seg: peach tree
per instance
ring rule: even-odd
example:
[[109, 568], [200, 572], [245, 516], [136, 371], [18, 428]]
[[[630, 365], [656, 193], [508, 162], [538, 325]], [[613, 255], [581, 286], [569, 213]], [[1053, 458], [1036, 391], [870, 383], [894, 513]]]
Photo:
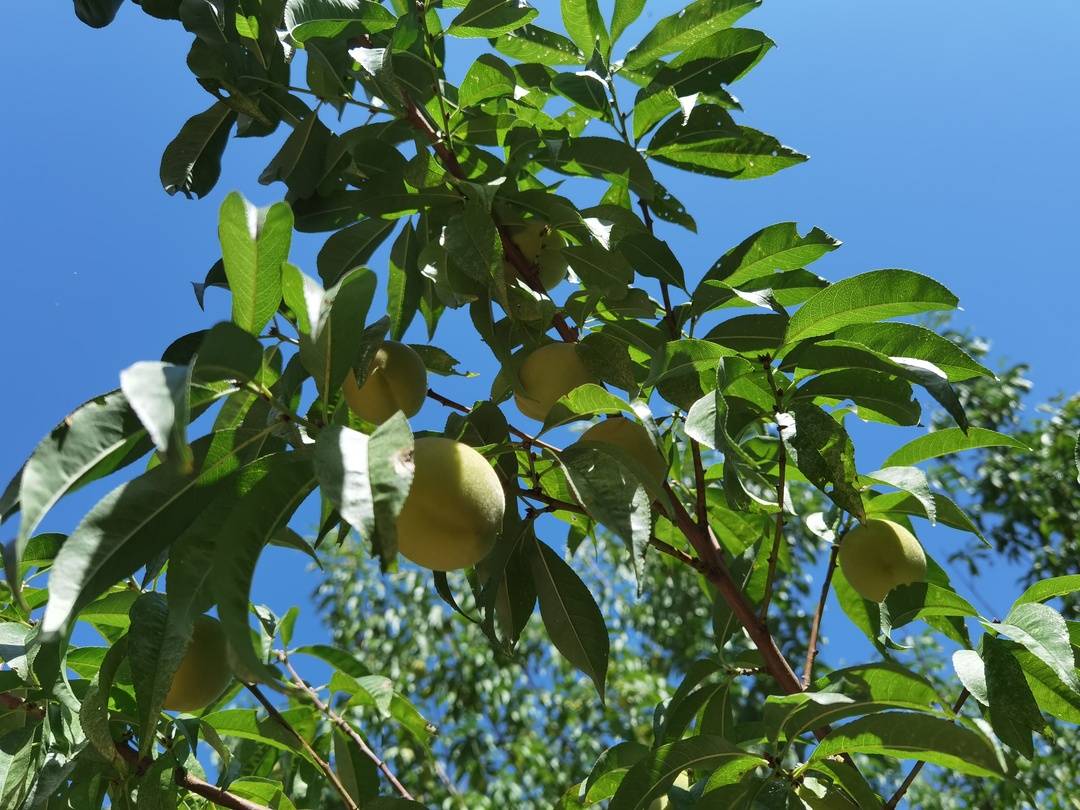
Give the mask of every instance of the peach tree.
[[[513, 0], [140, 0], [142, 12], [179, 24], [193, 38], [186, 65], [210, 98], [163, 151], [160, 179], [166, 191], [201, 198], [215, 186], [229, 139], [289, 133], [258, 179], [284, 185], [284, 200], [260, 210], [235, 191], [220, 206], [220, 258], [195, 290], [227, 289], [232, 319], [180, 337], [160, 357], [121, 371], [119, 387], [76, 408], [43, 439], [0, 497], [0, 512], [14, 537], [6, 544], [0, 682], [0, 807], [454, 807], [452, 776], [445, 797], [418, 795], [372, 743], [374, 728], [391, 727], [437, 758], [437, 729], [389, 680], [344, 649], [294, 639], [295, 611], [279, 617], [259, 604], [251, 582], [262, 551], [277, 544], [315, 561], [354, 532], [391, 579], [400, 564], [430, 569], [430, 589], [489, 638], [492, 655], [512, 656], [527, 623], [541, 622], [552, 644], [605, 698], [612, 637], [592, 594], [563, 552], [601, 533], [636, 575], [642, 601], [659, 596], [643, 586], [668, 565], [691, 571], [695, 597], [714, 607], [714, 652], [688, 666], [671, 698], [657, 708], [648, 739], [615, 740], [588, 773], [566, 773], [565, 790], [545, 800], [564, 808], [896, 807], [925, 763], [984, 779], [1009, 779], [1037, 755], [1048, 715], [1073, 724], [1080, 718], [1079, 627], [1048, 603], [1080, 589], [1080, 575], [1036, 580], [1002, 617], [982, 617], [916, 538], [939, 524], [979, 535], [977, 523], [930, 485], [920, 463], [966, 449], [997, 447], [1023, 456], [1021, 441], [968, 423], [953, 385], [990, 372], [936, 331], [895, 319], [956, 308], [958, 299], [940, 282], [904, 269], [873, 270], [832, 283], [805, 268], [840, 246], [826, 231], [775, 223], [743, 239], [703, 272], [687, 272], [673, 248], [697, 231], [697, 219], [657, 177], [678, 183], [679, 170], [726, 181], [764, 177], [807, 159], [775, 138], [738, 122], [740, 104], [729, 90], [774, 44], [760, 31], [734, 26], [759, 0], [699, 0], [648, 23], [643, 0], [529, 2]], [[782, 580], [805, 574], [785, 539], [805, 530], [827, 541], [801, 661], [787, 656], [775, 594]], [[877, 469], [857, 469], [850, 419], [914, 427], [929, 396], [956, 424], [905, 437]], [[917, 621], [951, 645], [954, 691], [946, 695], [898, 659], [897, 631]], [[821, 620], [830, 592], [875, 652], [862, 665], [815, 668]], [[458, 374], [458, 357], [487, 351], [500, 369], [463, 404], [429, 387], [429, 376]], [[110, 476], [116, 485], [66, 534], [38, 530], [60, 498]], [[310, 273], [289, 262], [293, 231], [329, 234]], [[755, 721], [734, 723], [726, 695], [737, 680], [762, 696]], [[75, 0], [77, 17], [96, 28], [110, 23], [123, 0]], [[907, 778], [884, 793], [868, 776], [883, 758], [912, 761]], [[446, 413], [441, 430], [412, 430], [419, 411]], [[303, 503], [313, 504], [313, 536], [298, 534]], [[446, 344], [439, 325], [466, 324]]]

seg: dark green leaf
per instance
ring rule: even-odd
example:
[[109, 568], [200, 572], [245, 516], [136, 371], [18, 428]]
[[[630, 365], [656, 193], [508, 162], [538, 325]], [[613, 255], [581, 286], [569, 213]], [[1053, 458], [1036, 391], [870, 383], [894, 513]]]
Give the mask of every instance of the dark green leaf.
[[237, 119], [237, 113], [224, 102], [219, 101], [205, 111], [190, 118], [163, 152], [159, 173], [163, 188], [171, 195], [180, 192], [189, 197], [194, 196], [202, 198], [217, 184], [221, 169], [221, 157], [226, 146], [230, 130]]
[[316, 485], [310, 457], [295, 453], [282, 453], [273, 456], [267, 474], [236, 502], [220, 534], [229, 540], [217, 545], [210, 580], [222, 625], [231, 646], [245, 671], [271, 680], [273, 676], [253, 647], [248, 617], [251, 585], [257, 561], [262, 551], [279, 529], [286, 525], [293, 513]]
[[659, 797], [666, 793], [679, 773], [686, 770], [705, 770], [715, 774], [721, 771], [734, 782], [742, 775], [766, 763], [760, 756], [741, 750], [723, 738], [716, 736], [694, 736], [659, 747], [647, 758], [639, 762], [628, 771], [611, 801], [608, 810], [646, 810]]
[[586, 287], [590, 292], [603, 297], [617, 300], [625, 295], [634, 278], [634, 270], [622, 254], [608, 251], [596, 244], [587, 244], [564, 248], [562, 254]]
[[486, 53], [480, 55], [470, 67], [459, 89], [459, 103], [464, 107], [472, 106], [491, 98], [506, 97], [513, 97], [516, 85], [516, 78], [512, 69], [507, 63], [496, 56]]
[[646, 232], [638, 232], [630, 235], [619, 241], [617, 248], [619, 252], [628, 259], [638, 273], [661, 281], [682, 289], [687, 288], [682, 267], [667, 243]]
[[854, 447], [844, 427], [818, 406], [808, 403], [796, 403], [791, 410], [790, 417], [781, 427], [781, 436], [796, 467], [817, 487], [828, 495], [836, 504], [863, 521], [865, 517], [861, 498], [856, 485], [857, 476], [854, 458]]
[[336, 232], [326, 242], [318, 255], [317, 262], [319, 273], [325, 286], [330, 287], [342, 278], [348, 271], [366, 264], [379, 246], [389, 235], [394, 228], [396, 223], [392, 220], [376, 219], [367, 219]]
[[704, 280], [713, 279], [723, 281], [734, 287], [751, 280], [777, 272], [800, 269], [839, 247], [841, 243], [820, 229], [815, 227], [804, 236], [800, 236], [795, 222], [783, 222], [765, 228], [753, 234], [719, 258], [706, 274]]
[[131, 623], [128, 638], [130, 667], [139, 713], [140, 754], [146, 756], [152, 753], [155, 742], [155, 732], [162, 705], [170, 688], [173, 678], [183, 659], [191, 638], [192, 626], [190, 616], [186, 622], [169, 622], [169, 608], [164, 593], [141, 593], [130, 610]]
[[986, 777], [1001, 777], [1002, 771], [992, 744], [982, 735], [944, 719], [933, 716], [903, 712], [887, 712], [861, 718], [832, 731], [814, 751], [810, 759], [819, 760], [839, 753], [858, 753], [896, 757], [902, 759], [918, 759], [963, 773]]
[[387, 311], [390, 318], [390, 338], [400, 341], [418, 309], [423, 287], [423, 280], [418, 262], [419, 247], [417, 234], [411, 223], [406, 223], [391, 249], [387, 285]]
[[735, 124], [726, 110], [714, 104], [696, 106], [687, 118], [679, 111], [659, 128], [648, 145], [647, 154], [660, 162], [690, 171], [707, 175], [745, 180], [766, 176], [807, 160], [806, 156], [782, 144], [774, 137], [750, 128]]
[[534, 25], [526, 25], [518, 29], [499, 36], [493, 45], [500, 52], [524, 62], [537, 62], [547, 66], [583, 64], [586, 57], [571, 40], [561, 35]]
[[861, 419], [899, 425], [916, 425], [919, 421], [921, 407], [914, 397], [910, 384], [904, 380], [879, 372], [866, 369], [845, 369], [817, 375], [799, 387], [795, 395], [795, 400], [804, 399], [824, 400], [828, 404], [836, 404], [846, 400], [854, 402], [857, 407], [855, 412]]
[[1047, 605], [1035, 601], [1013, 606], [1003, 622], [985, 622], [986, 626], [1013, 639], [1051, 668], [1061, 681], [1080, 695], [1080, 678], [1077, 671], [1067, 625], [1059, 612]]
[[1046, 724], [1019, 663], [1011, 652], [1007, 643], [986, 634], [982, 641], [990, 725], [1001, 741], [1029, 759], [1034, 758], [1034, 749], [1031, 732], [1044, 730]]
[[573, 570], [551, 548], [534, 538], [530, 556], [530, 561], [540, 605], [541, 616], [553, 643], [567, 660], [591, 679], [603, 702], [608, 664], [609, 642], [608, 632], [602, 615], [588, 589]]
[[889, 357], [913, 358], [929, 362], [944, 372], [951, 381], [959, 381], [978, 376], [993, 376], [992, 372], [980, 364], [953, 342], [922, 326], [903, 323], [878, 323], [874, 324], [860, 324], [841, 328], [836, 335], [836, 339], [863, 345]]
[[413, 456], [413, 435], [406, 417], [398, 411], [388, 420], [379, 426], [370, 437], [368, 447], [368, 469], [371, 487], [375, 524], [374, 541], [385, 566], [395, 559], [397, 551], [396, 522], [412, 483], [414, 469]]
[[293, 41], [303, 46], [304, 42], [314, 37], [333, 38], [351, 33], [375, 33], [393, 28], [396, 23], [396, 17], [383, 6], [370, 0], [288, 0], [285, 4], [284, 24]]
[[760, 4], [760, 0], [696, 0], [675, 14], [661, 19], [649, 33], [625, 56], [624, 65], [628, 68], [642, 67], [667, 54], [687, 49], [718, 31], [729, 27], [742, 16]]

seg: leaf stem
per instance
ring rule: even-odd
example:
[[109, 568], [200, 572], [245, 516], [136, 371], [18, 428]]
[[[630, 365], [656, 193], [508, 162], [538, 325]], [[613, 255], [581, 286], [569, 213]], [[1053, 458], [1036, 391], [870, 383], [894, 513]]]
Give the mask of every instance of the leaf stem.
[[269, 715], [293, 737], [327, 778], [341, 797], [348, 810], [360, 810], [358, 806], [329, 764], [314, 749], [310, 744], [288, 721], [268, 699], [257, 685], [249, 683], [244, 683], [247, 689], [265, 709]]
[[[554, 452], [560, 452], [559, 449], [509, 424], [509, 432], [518, 437], [525, 446], [534, 446]], [[442, 395], [429, 388], [427, 394], [429, 398], [445, 406], [459, 411], [463, 413], [471, 413], [471, 408]]]
[[819, 632], [830, 588], [831, 582], [837, 563], [841, 537], [832, 546], [822, 586], [818, 603], [813, 619], [809, 638], [807, 654], [803, 670], [802, 683], [804, 690], [809, 688], [813, 675], [813, 669], [817, 654]]

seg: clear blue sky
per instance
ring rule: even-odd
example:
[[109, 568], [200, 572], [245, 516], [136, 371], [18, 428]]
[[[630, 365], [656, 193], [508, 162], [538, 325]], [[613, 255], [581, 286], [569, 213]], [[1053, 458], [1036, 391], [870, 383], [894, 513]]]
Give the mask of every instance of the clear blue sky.
[[[921, 0], [900, 4], [829, 0], [808, 3], [771, 0], [742, 23], [766, 31], [780, 45], [735, 91], [747, 110], [742, 119], [812, 156], [809, 163], [763, 180], [737, 183], [664, 175], [699, 220], [699, 236], [673, 229], [665, 233], [693, 278], [726, 249], [760, 227], [785, 219], [820, 226], [847, 244], [814, 268], [833, 280], [874, 268], [904, 267], [930, 274], [955, 290], [964, 308], [955, 321], [993, 339], [996, 356], [1031, 362], [1037, 397], [1075, 388], [1080, 376], [1074, 309], [1080, 289], [1070, 234], [1077, 229], [1080, 165], [1072, 159], [1080, 126], [1080, 6], [1072, 0], [1045, 0], [1022, 10], [1000, 0]], [[280, 199], [283, 189], [254, 183], [277, 143], [232, 141], [222, 180], [210, 198], [197, 202], [165, 196], [156, 178], [161, 151], [188, 116], [205, 108], [210, 100], [182, 66], [190, 39], [177, 25], [158, 22], [127, 5], [111, 28], [96, 32], [76, 22], [68, 1], [25, 3], [8, 15], [1, 66], [7, 79], [0, 139], [6, 319], [2, 357], [8, 392], [1, 402], [0, 473], [6, 479], [63, 414], [89, 397], [115, 386], [119, 370], [140, 359], [155, 359], [173, 338], [227, 316], [225, 296], [212, 290], [207, 314], [197, 309], [190, 288], [218, 255], [215, 232], [218, 205], [225, 192], [238, 187], [261, 205]], [[297, 557], [275, 552], [260, 569], [255, 596], [279, 611], [305, 601], [314, 577], [298, 577]], [[67, 531], [103, 489], [96, 487], [57, 509], [46, 528]], [[298, 237], [293, 259], [310, 272], [323, 237]], [[439, 387], [464, 399], [484, 397], [485, 381], [444, 383]], [[886, 452], [875, 438], [860, 450], [860, 468], [873, 470]], [[929, 533], [928, 546], [943, 558], [949, 535]], [[297, 633], [322, 635], [309, 609]], [[437, 427], [445, 414], [425, 411], [418, 426]], [[1016, 591], [1003, 573], [1001, 584], [1001, 605]], [[675, 3], [650, 2], [648, 15], [659, 16]], [[536, 1], [544, 13], [558, 6], [551, 0]], [[487, 359], [469, 366], [490, 373]], [[453, 347], [453, 325], [441, 340]]]

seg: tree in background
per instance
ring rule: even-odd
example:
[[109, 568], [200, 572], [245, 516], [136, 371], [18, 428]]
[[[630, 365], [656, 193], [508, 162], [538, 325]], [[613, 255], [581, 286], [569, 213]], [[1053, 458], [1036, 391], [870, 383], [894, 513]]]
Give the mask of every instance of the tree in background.
[[[687, 273], [673, 247], [698, 224], [669, 188], [687, 171], [723, 181], [761, 178], [806, 160], [774, 137], [737, 122], [739, 104], [728, 91], [774, 44], [763, 32], [735, 26], [757, 0], [697, 0], [646, 26], [643, 0], [568, 0], [540, 11], [520, 0], [141, 0], [142, 12], [177, 23], [194, 38], [185, 64], [213, 100], [184, 124], [161, 158], [164, 190], [201, 198], [214, 187], [230, 140], [289, 132], [258, 180], [285, 185], [284, 200], [261, 210], [233, 191], [219, 209], [220, 258], [195, 290], [227, 289], [232, 318], [176, 339], [160, 358], [123, 369], [119, 387], [76, 408], [43, 439], [0, 496], [0, 515], [11, 529], [0, 615], [0, 807], [401, 808], [499, 802], [622, 810], [671, 807], [897, 807], [925, 764], [1018, 787], [1050, 740], [1047, 716], [1073, 724], [1080, 699], [1077, 625], [1049, 603], [1080, 590], [1080, 576], [1036, 576], [1003, 617], [980, 615], [917, 540], [934, 521], [980, 536], [980, 528], [919, 466], [960, 451], [1004, 447], [1020, 465], [1029, 447], [1009, 434], [970, 424], [955, 384], [993, 375], [975, 358], [935, 331], [896, 318], [956, 309], [958, 299], [940, 282], [904, 269], [874, 270], [832, 283], [805, 268], [840, 247], [826, 231], [778, 222], [746, 237], [702, 273]], [[343, 625], [337, 646], [294, 639], [295, 609], [276, 617], [251, 590], [255, 566], [270, 544], [322, 562], [354, 533], [385, 587], [326, 604], [335, 617], [367, 610], [371, 623]], [[923, 412], [918, 390], [939, 403], [954, 425], [902, 439], [881, 470], [857, 471], [850, 419], [913, 428]], [[830, 592], [874, 651], [842, 670], [816, 663], [821, 621]], [[41, 533], [42, 520], [63, 496], [109, 476], [114, 486], [68, 533]], [[482, 350], [500, 367], [464, 404], [428, 385]], [[400, 597], [434, 605], [433, 592], [463, 617], [394, 622], [385, 608]], [[330, 233], [316, 260], [317, 278], [289, 262], [293, 231]], [[125, 4], [120, 0], [75, 0], [80, 20], [104, 27]], [[954, 651], [950, 671], [904, 642], [917, 632]], [[320, 517], [311, 543], [294, 531], [308, 502]], [[420, 410], [446, 415], [441, 431], [412, 429]], [[454, 39], [488, 44], [457, 66]], [[560, 736], [569, 714], [580, 718], [586, 740]], [[383, 243], [390, 256], [379, 272], [366, 266]], [[901, 782], [895, 760], [915, 762]]]

